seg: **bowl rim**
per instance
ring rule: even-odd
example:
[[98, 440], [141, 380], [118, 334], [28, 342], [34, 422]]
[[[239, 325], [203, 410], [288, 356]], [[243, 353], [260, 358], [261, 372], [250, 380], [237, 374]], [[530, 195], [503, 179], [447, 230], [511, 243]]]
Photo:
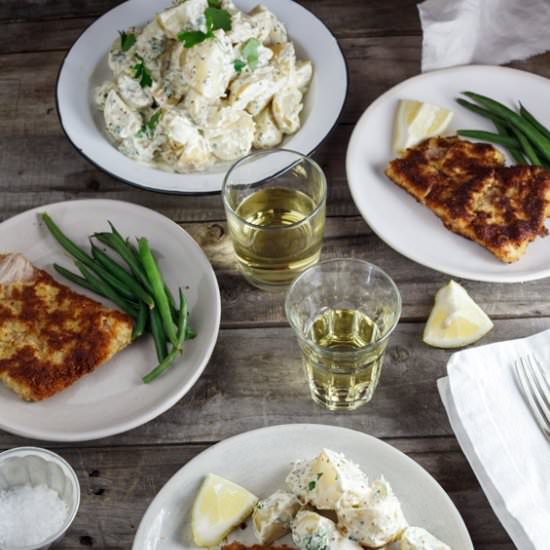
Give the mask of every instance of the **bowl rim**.
[[61, 529], [37, 545], [11, 547], [4, 550], [40, 550], [50, 546], [66, 533], [73, 522], [79, 510], [81, 493], [80, 484], [77, 474], [71, 465], [62, 457], [58, 454], [54, 452], [44, 448], [32, 446], [17, 447], [0, 452], [0, 462], [12, 457], [35, 456], [39, 456], [45, 460], [56, 463], [61, 466], [68, 478], [72, 480], [75, 491], [75, 495], [74, 504], [69, 512], [65, 521]]

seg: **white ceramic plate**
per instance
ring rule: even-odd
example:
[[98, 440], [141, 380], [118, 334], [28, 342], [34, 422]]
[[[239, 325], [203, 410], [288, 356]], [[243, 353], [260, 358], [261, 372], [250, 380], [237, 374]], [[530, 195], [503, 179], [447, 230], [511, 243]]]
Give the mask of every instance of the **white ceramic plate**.
[[[450, 499], [436, 481], [420, 466], [398, 450], [371, 436], [345, 428], [308, 424], [292, 424], [259, 429], [230, 438], [206, 450], [184, 466], [168, 481], [149, 506], [138, 529], [133, 545], [133, 550], [165, 550], [198, 549], [192, 542], [190, 519], [192, 503], [204, 476], [209, 473], [215, 473], [242, 485], [260, 497], [267, 496], [279, 488], [284, 488], [284, 481], [293, 461], [300, 458], [312, 458], [324, 447], [342, 452], [350, 459], [359, 464], [371, 479], [382, 474], [386, 477], [402, 502], [404, 513], [410, 524], [425, 527], [456, 550], [473, 550], [472, 542], [461, 517]], [[249, 520], [246, 530], [239, 529], [229, 537], [251, 545], [255, 540]], [[290, 536], [276, 542], [293, 545]]]
[[[220, 191], [227, 166], [221, 166], [207, 173], [183, 174], [169, 173], [140, 164], [126, 157], [111, 144], [105, 134], [102, 114], [93, 106], [91, 93], [96, 86], [112, 78], [107, 63], [107, 54], [119, 30], [135, 25], [142, 25], [153, 18], [155, 14], [170, 6], [172, 0], [128, 0], [106, 13], [85, 30], [67, 54], [59, 73], [56, 97], [60, 122], [68, 138], [81, 154], [100, 168], [125, 182], [155, 191], [178, 193], [206, 193]], [[314, 76], [305, 100], [302, 116], [303, 126], [297, 133], [285, 140], [283, 147], [307, 154], [312, 153], [328, 135], [338, 120], [346, 98], [348, 83], [346, 62], [336, 39], [320, 19], [292, 0], [264, 0], [263, 4], [275, 13], [288, 29], [289, 37], [295, 44], [298, 57], [313, 60]], [[247, 12], [258, 4], [258, 0], [236, 0], [236, 6]]]
[[83, 247], [88, 247], [87, 236], [95, 232], [108, 229], [107, 220], [111, 221], [124, 236], [147, 236], [169, 287], [174, 290], [183, 285], [189, 303], [191, 324], [198, 334], [195, 339], [187, 342], [184, 356], [165, 375], [146, 386], [140, 379], [157, 364], [153, 342], [149, 336], [132, 344], [94, 372], [86, 376], [64, 391], [44, 401], [33, 403], [23, 402], [11, 391], [0, 385], [0, 428], [22, 436], [52, 441], [78, 441], [94, 439], [120, 433], [148, 422], [171, 407], [189, 391], [206, 366], [216, 341], [220, 322], [220, 295], [215, 275], [205, 255], [193, 239], [175, 223], [154, 211], [128, 203], [106, 200], [80, 200], [48, 205], [25, 212], [0, 224], [0, 251], [22, 253], [38, 267], [50, 272], [58, 280], [82, 293], [99, 300], [97, 296], [66, 281], [52, 269], [52, 263], [58, 263], [74, 271], [72, 262], [41, 221], [38, 214], [46, 211], [69, 237]]
[[403, 255], [419, 263], [450, 275], [474, 280], [494, 282], [522, 282], [550, 276], [550, 238], [538, 239], [530, 244], [524, 257], [514, 264], [505, 265], [480, 246], [447, 230], [434, 214], [389, 180], [383, 172], [389, 160], [395, 158], [391, 146], [395, 113], [400, 99], [414, 99], [437, 104], [451, 109], [456, 113], [447, 134], [454, 134], [457, 129], [484, 129], [494, 131], [491, 123], [459, 106], [454, 100], [462, 91], [469, 90], [497, 99], [510, 106], [521, 100], [528, 109], [546, 125], [550, 125], [550, 116], [545, 99], [550, 92], [550, 80], [523, 71], [493, 66], [467, 66], [432, 72], [414, 77], [392, 88], [370, 105], [358, 122], [349, 143], [346, 162], [347, 175], [352, 196], [359, 210], [373, 231], [390, 246]]

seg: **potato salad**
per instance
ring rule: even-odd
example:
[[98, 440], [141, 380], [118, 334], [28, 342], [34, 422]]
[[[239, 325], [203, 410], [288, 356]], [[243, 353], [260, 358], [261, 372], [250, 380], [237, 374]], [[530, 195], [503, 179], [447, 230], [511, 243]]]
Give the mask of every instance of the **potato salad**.
[[252, 517], [252, 521], [257, 539], [263, 545], [270, 544], [287, 533], [291, 534], [293, 542], [298, 550], [362, 550], [370, 548], [381, 548], [407, 550], [451, 550], [450, 547], [422, 528], [409, 526], [401, 508], [401, 504], [387, 480], [382, 477], [370, 482], [360, 468], [340, 453], [324, 448], [315, 458], [296, 461], [286, 479], [287, 490], [279, 490], [257, 502]]
[[183, 0], [162, 12], [145, 26], [126, 29], [114, 42], [107, 59], [114, 77], [94, 90], [94, 103], [103, 114], [106, 130], [111, 141], [127, 157], [162, 169], [184, 173], [207, 170], [218, 163], [237, 160], [253, 149], [266, 149], [278, 146], [286, 135], [293, 134], [300, 128], [304, 97], [313, 74], [311, 61], [297, 59], [294, 44], [289, 40], [286, 29], [273, 13], [261, 5], [246, 13], [238, 9], [231, 0]]

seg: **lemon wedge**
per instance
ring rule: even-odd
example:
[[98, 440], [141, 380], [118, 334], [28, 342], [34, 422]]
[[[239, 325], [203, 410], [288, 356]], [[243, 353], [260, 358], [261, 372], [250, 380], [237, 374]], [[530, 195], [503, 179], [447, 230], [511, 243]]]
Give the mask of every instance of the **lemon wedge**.
[[447, 285], [441, 288], [435, 296], [435, 303], [424, 330], [423, 341], [428, 345], [441, 348], [458, 348], [474, 343], [490, 331], [493, 327], [493, 323], [481, 308], [476, 304], [463, 287], [454, 281], [450, 281]]
[[192, 510], [192, 531], [195, 544], [201, 547], [211, 547], [220, 543], [227, 534], [246, 519], [252, 512], [258, 498], [247, 490], [233, 482], [213, 474], [208, 474], [204, 480], [195, 499]]
[[398, 107], [395, 120], [393, 149], [397, 155], [407, 148], [415, 146], [424, 139], [438, 135], [444, 132], [452, 120], [453, 114], [451, 111], [435, 105], [413, 100], [401, 100]]

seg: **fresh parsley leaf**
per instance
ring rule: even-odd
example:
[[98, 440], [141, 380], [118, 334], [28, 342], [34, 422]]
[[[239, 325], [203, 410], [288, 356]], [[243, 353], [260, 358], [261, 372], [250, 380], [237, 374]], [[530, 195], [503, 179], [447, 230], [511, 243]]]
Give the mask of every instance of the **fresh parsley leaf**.
[[208, 0], [210, 6], [204, 10], [204, 14], [206, 22], [207, 32], [197, 31], [188, 31], [177, 33], [177, 39], [184, 44], [184, 48], [191, 48], [209, 38], [212, 38], [214, 30], [222, 29], [226, 31], [231, 31], [231, 14], [225, 10], [218, 8], [221, 4], [221, 0]]
[[136, 35], [133, 33], [127, 33], [123, 31], [119, 31], [121, 46], [122, 51], [126, 52], [127, 51], [135, 44], [136, 40]]
[[310, 481], [308, 484], [308, 490], [310, 491], [314, 490], [316, 486], [316, 482], [314, 481]]
[[235, 71], [239, 74], [246, 65], [246, 62], [240, 59], [236, 59], [233, 63]]
[[202, 42], [208, 38], [209, 38], [209, 34], [206, 34], [201, 31], [190, 31], [186, 32], [181, 32], [177, 34], [178, 40], [183, 43], [185, 48], [191, 48], [197, 44]]
[[151, 75], [145, 66], [144, 60], [140, 55], [136, 54], [136, 56], [140, 63], [136, 63], [132, 68], [134, 72], [134, 78], [139, 79], [139, 83], [142, 88], [148, 87], [152, 87], [152, 79]]
[[161, 111], [160, 109], [154, 113], [147, 122], [144, 123], [144, 124], [137, 134], [138, 137], [142, 137], [147, 136], [150, 140], [153, 136], [161, 116]]
[[207, 33], [210, 37], [214, 30], [222, 29], [226, 31], [230, 31], [232, 27], [231, 24], [231, 14], [225, 10], [213, 7], [209, 7], [205, 9], [204, 15], [206, 19]]
[[241, 52], [251, 70], [255, 70], [257, 66], [259, 58], [258, 50], [260, 43], [256, 38], [251, 38], [245, 42], [241, 49]]
[[236, 59], [233, 63], [236, 72], [240, 73], [244, 67], [248, 65], [251, 70], [255, 70], [257, 66], [259, 59], [258, 49], [261, 43], [255, 38], [251, 38], [242, 45], [241, 50], [244, 59]]

